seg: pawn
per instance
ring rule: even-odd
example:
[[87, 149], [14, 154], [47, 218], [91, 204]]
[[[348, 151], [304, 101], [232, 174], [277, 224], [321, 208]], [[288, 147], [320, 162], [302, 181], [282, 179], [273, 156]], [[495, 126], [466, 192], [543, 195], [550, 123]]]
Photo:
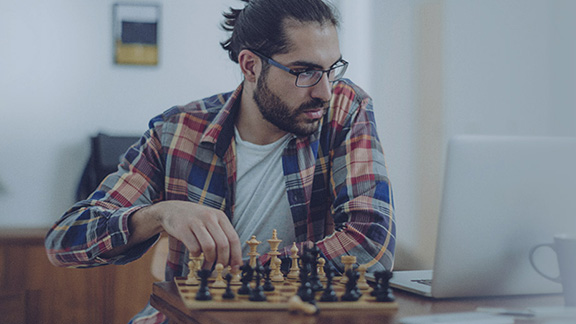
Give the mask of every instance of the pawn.
[[325, 269], [326, 261], [324, 258], [320, 257], [318, 260], [317, 274], [320, 279], [322, 282], [326, 282], [327, 281]]
[[334, 302], [338, 301], [338, 297], [336, 295], [335, 291], [333, 290], [332, 283], [334, 275], [334, 271], [335, 271], [330, 263], [329, 263], [324, 266], [324, 270], [326, 281], [326, 287], [320, 299], [320, 301], [327, 302]]
[[269, 291], [267, 292], [273, 291], [275, 290], [275, 286], [272, 284], [271, 277], [271, 270], [269, 266], [265, 266], [264, 269], [264, 278], [265, 280], [263, 286], [262, 286], [264, 291]]
[[242, 284], [240, 288], [238, 289], [237, 293], [240, 295], [248, 295], [251, 293], [252, 289], [250, 286], [250, 282], [252, 281], [253, 277], [253, 268], [247, 263], [246, 263], [241, 267], [242, 273], [241, 278], [240, 280]]
[[214, 283], [212, 284], [212, 288], [225, 288], [227, 285], [222, 275], [224, 267], [223, 266], [221, 263], [217, 263], [215, 267], [216, 273], [216, 277]]
[[211, 293], [210, 292], [208, 288], [208, 279], [211, 275], [211, 271], [206, 269], [198, 270], [197, 274], [200, 279], [200, 285], [196, 295], [195, 299], [199, 301], [207, 301], [212, 299]]
[[232, 286], [236, 286], [241, 285], [240, 276], [241, 271], [242, 270], [238, 269], [233, 270], [232, 267], [228, 266], [228, 272], [231, 273], [232, 278], [230, 283]]
[[222, 298], [227, 300], [234, 299], [235, 297], [235, 295], [231, 288], [231, 282], [233, 277], [229, 272], [225, 277], [226, 284], [226, 289], [224, 293], [222, 294]]

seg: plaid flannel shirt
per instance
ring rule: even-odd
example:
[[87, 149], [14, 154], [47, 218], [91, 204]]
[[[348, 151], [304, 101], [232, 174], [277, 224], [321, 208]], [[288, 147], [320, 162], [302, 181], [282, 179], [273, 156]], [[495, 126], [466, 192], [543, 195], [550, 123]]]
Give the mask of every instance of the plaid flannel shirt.
[[[127, 151], [120, 164], [117, 172], [108, 176], [88, 199], [77, 203], [53, 226], [46, 238], [46, 247], [49, 260], [57, 266], [88, 267], [109, 264], [125, 264], [138, 258], [153, 245], [157, 237], [140, 244], [124, 255], [108, 259], [100, 258], [101, 254], [126, 243], [129, 237], [128, 218], [138, 209], [163, 200], [187, 200], [225, 211], [229, 218], [234, 217], [234, 186], [236, 175], [234, 125], [242, 89], [241, 85], [233, 92], [220, 94], [182, 106], [173, 107], [150, 121], [149, 129], [140, 140]], [[324, 256], [339, 270], [344, 270], [339, 258], [344, 255], [356, 255], [359, 264], [367, 264], [370, 271], [392, 269], [395, 244], [395, 224], [392, 194], [381, 145], [377, 135], [371, 97], [347, 79], [335, 83], [329, 109], [315, 133], [307, 137], [293, 137], [282, 156], [286, 188], [298, 242], [315, 241]], [[188, 252], [182, 243], [170, 237], [170, 246], [165, 279], [187, 275]], [[150, 322], [160, 321], [158, 315], [150, 314]], [[289, 254], [289, 245], [282, 254]]]

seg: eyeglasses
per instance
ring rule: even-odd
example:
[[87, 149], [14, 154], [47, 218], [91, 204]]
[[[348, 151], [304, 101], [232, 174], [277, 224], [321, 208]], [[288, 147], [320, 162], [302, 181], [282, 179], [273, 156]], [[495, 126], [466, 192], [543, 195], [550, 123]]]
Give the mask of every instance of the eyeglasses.
[[295, 86], [303, 88], [312, 87], [319, 83], [325, 73], [327, 74], [329, 82], [335, 82], [342, 78], [346, 71], [349, 63], [341, 58], [334, 66], [327, 70], [313, 70], [313, 69], [302, 71], [295, 71], [260, 53], [254, 50], [249, 50], [264, 59], [270, 64], [291, 74], [296, 76]]

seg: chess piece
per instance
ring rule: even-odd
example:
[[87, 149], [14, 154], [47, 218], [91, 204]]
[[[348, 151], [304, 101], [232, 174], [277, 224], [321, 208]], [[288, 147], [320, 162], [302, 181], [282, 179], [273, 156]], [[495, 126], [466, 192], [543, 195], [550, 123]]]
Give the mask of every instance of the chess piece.
[[379, 302], [391, 302], [395, 300], [395, 298], [389, 285], [389, 280], [392, 278], [393, 274], [390, 270], [383, 270], [385, 271], [376, 272], [375, 275], [380, 282], [379, 289], [376, 293], [376, 300]]
[[257, 248], [258, 246], [261, 242], [257, 240], [255, 235], [252, 235], [251, 239], [245, 243], [248, 244], [250, 248], [250, 252], [248, 254], [250, 258], [250, 267], [255, 268], [256, 266], [256, 260], [259, 255], [258, 251], [257, 253]]
[[216, 275], [215, 280], [212, 285], [212, 288], [225, 288], [227, 285], [222, 275], [224, 267], [223, 266], [221, 263], [217, 263], [215, 267]]
[[334, 271], [335, 271], [330, 263], [328, 263], [328, 264], [324, 266], [325, 277], [327, 281], [326, 286], [320, 300], [324, 302], [334, 302], [338, 301], [338, 297], [333, 289], [332, 283], [334, 275]]
[[301, 271], [300, 274], [300, 279], [301, 283], [300, 286], [297, 291], [296, 295], [298, 295], [303, 301], [308, 302], [313, 301], [314, 299], [314, 293], [312, 289], [311, 284], [309, 281], [308, 276], [305, 272]]
[[304, 302], [298, 295], [294, 295], [288, 300], [289, 311], [294, 312], [298, 312], [309, 315], [314, 315], [318, 313], [319, 311], [318, 307], [315, 304], [311, 303]]
[[376, 297], [377, 295], [381, 290], [382, 289], [381, 284], [381, 277], [382, 273], [381, 271], [378, 271], [374, 272], [374, 284], [373, 289], [370, 293], [370, 295]]
[[262, 266], [258, 264], [255, 270], [256, 276], [256, 283], [250, 294], [249, 299], [250, 301], [254, 301], [259, 302], [266, 301], [266, 297], [263, 291], [263, 286], [262, 288], [261, 283], [262, 275], [264, 271]]
[[195, 299], [199, 301], [207, 301], [212, 299], [211, 293], [210, 292], [208, 288], [208, 279], [211, 275], [211, 271], [207, 269], [203, 269], [198, 271], [197, 274], [200, 279], [200, 285], [198, 291], [197, 291]]
[[292, 279], [298, 279], [300, 271], [299, 269], [298, 260], [299, 260], [298, 253], [299, 249], [297, 247], [295, 242], [294, 242], [291, 249], [290, 250], [291, 267], [289, 273], [287, 274], [287, 278]]
[[312, 260], [313, 256], [308, 249], [304, 249], [301, 260], [302, 264], [300, 271], [299, 278], [301, 283], [298, 289], [296, 294], [302, 299], [302, 301], [308, 302], [312, 302], [314, 299], [314, 291], [312, 290], [312, 286], [310, 281], [311, 265]]
[[271, 273], [271, 280], [275, 282], [283, 282], [284, 280], [284, 276], [282, 272], [281, 271], [281, 265], [282, 261], [281, 259], [276, 257], [274, 260], [270, 260], [273, 261], [275, 261], [270, 264], [274, 263], [274, 268]]
[[348, 278], [347, 282], [346, 283], [346, 290], [344, 294], [342, 295], [341, 300], [344, 301], [355, 301], [359, 300], [362, 294], [358, 288], [357, 283], [358, 278], [359, 274], [355, 271], [353, 269], [349, 269], [345, 274]]
[[189, 254], [189, 263], [188, 261], [189, 272], [186, 283], [188, 285], [199, 285], [200, 283], [197, 276], [197, 271], [201, 269], [204, 261], [204, 256], [202, 252], [198, 257], [195, 257], [191, 255], [193, 254]]
[[237, 293], [240, 295], [248, 295], [251, 293], [252, 289], [250, 286], [250, 282], [252, 281], [253, 277], [253, 268], [248, 264], [250, 263], [245, 263], [241, 268], [242, 272], [240, 280], [242, 284], [240, 288], [238, 289]]
[[194, 260], [195, 259], [190, 256], [188, 263], [189, 272], [185, 284], [194, 286], [199, 285], [200, 281], [198, 279], [196, 274], [197, 270], [196, 265]]
[[238, 269], [232, 270], [232, 267], [228, 266], [228, 271], [231, 275], [232, 276], [230, 285], [235, 286], [241, 285], [240, 276], [241, 271]]
[[225, 277], [226, 285], [226, 289], [224, 293], [222, 294], [222, 298], [225, 299], [230, 300], [235, 298], [235, 295], [231, 288], [231, 283], [233, 276], [231, 273], [227, 273]]
[[273, 285], [270, 277], [271, 271], [270, 267], [269, 266], [265, 266], [264, 269], [264, 276], [265, 280], [263, 286], [263, 290], [268, 292], [273, 291], [275, 290], [275, 286]]
[[319, 258], [318, 259], [317, 266], [318, 264], [317, 270], [317, 274], [319, 278], [322, 282], [326, 282], [327, 280], [327, 279], [324, 267], [325, 267], [326, 261], [323, 257]]
[[[345, 274], [350, 270], [351, 270], [354, 263], [356, 263], [356, 256], [346, 255], [341, 257], [341, 261], [344, 265], [345, 266], [344, 270], [344, 274]], [[343, 275], [340, 280], [340, 283], [345, 284], [346, 284], [349, 279], [347, 275]]]
[[315, 292], [322, 291], [324, 288], [322, 284], [318, 275], [318, 257], [320, 253], [320, 251], [318, 247], [317, 247], [315, 243], [312, 248], [308, 249], [311, 255], [310, 264], [310, 271], [309, 278], [311, 285], [312, 290]]
[[270, 257], [271, 280], [275, 282], [284, 282], [284, 277], [281, 271], [281, 260], [277, 257], [281, 254], [278, 250], [279, 244], [283, 241], [277, 237], [277, 231], [278, 230], [274, 229], [271, 237], [268, 241], [271, 250], [267, 253]]
[[317, 273], [317, 267], [318, 266], [314, 265], [310, 268], [312, 269], [310, 275], [309, 274], [309, 279], [311, 286], [311, 287], [314, 292], [322, 291], [324, 288]]
[[368, 290], [371, 288], [370, 287], [365, 276], [367, 271], [367, 265], [365, 264], [361, 265], [360, 265], [357, 270], [359, 274], [359, 277], [357, 285], [360, 290]]

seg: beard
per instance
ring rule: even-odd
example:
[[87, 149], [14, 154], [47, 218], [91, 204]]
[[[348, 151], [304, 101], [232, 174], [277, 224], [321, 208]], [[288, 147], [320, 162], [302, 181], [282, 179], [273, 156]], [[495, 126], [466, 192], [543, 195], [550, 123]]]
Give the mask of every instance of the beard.
[[320, 118], [316, 119], [311, 119], [307, 118], [304, 112], [307, 110], [323, 108], [325, 114], [328, 106], [328, 102], [315, 98], [308, 102], [302, 104], [296, 109], [291, 108], [281, 99], [268, 88], [267, 83], [267, 70], [260, 75], [257, 85], [253, 95], [253, 98], [265, 120], [269, 122], [281, 130], [299, 136], [308, 136], [312, 134], [318, 129]]

